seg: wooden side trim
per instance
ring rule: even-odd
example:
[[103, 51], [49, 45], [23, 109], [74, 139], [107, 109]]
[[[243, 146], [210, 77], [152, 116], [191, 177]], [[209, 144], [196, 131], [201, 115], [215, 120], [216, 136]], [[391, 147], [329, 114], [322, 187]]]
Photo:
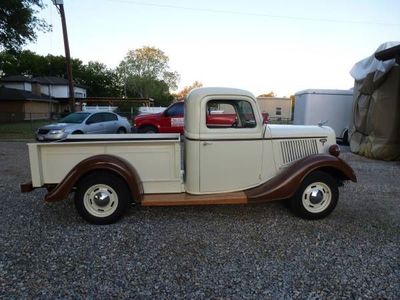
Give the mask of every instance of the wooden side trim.
[[31, 181], [24, 183], [20, 184], [20, 190], [22, 193], [26, 193], [34, 190], [33, 186], [32, 181]]
[[88, 173], [98, 170], [107, 170], [116, 173], [124, 179], [130, 188], [132, 200], [139, 204], [142, 201], [143, 191], [142, 183], [136, 170], [127, 162], [121, 158], [110, 155], [98, 155], [91, 157], [84, 160], [75, 166], [60, 183], [45, 196], [45, 201], [52, 202], [60, 201], [66, 198], [78, 181]]
[[144, 206], [173, 206], [196, 205], [207, 205], [230, 204], [247, 204], [247, 198], [244, 192], [236, 192], [234, 193], [213, 194], [207, 195], [193, 195], [185, 193], [171, 194], [148, 194], [144, 195], [141, 205]]

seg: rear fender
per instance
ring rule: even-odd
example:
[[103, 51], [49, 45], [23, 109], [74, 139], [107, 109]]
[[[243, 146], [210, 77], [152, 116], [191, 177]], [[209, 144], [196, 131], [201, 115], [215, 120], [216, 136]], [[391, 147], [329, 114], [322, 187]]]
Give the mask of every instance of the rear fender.
[[326, 172], [340, 181], [350, 180], [356, 183], [357, 179], [354, 170], [345, 162], [341, 158], [326, 154], [315, 154], [302, 159], [292, 164], [275, 177], [267, 182], [257, 187], [245, 191], [249, 203], [271, 201], [283, 199], [287, 199], [293, 196], [306, 176], [317, 170]]
[[106, 170], [115, 173], [124, 179], [130, 189], [131, 195], [133, 200], [138, 203], [141, 203], [143, 192], [143, 187], [136, 169], [122, 158], [110, 155], [96, 155], [86, 159], [77, 164], [65, 177], [60, 183], [45, 196], [45, 201], [52, 202], [60, 201], [66, 198], [68, 195], [83, 177], [90, 173], [100, 170]]

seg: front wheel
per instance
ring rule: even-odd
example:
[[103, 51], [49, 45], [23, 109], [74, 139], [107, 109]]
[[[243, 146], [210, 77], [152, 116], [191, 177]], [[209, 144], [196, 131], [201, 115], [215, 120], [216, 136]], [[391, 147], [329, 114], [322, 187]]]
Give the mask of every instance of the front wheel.
[[153, 126], [143, 126], [138, 129], [138, 133], [157, 133], [157, 128]]
[[84, 177], [78, 185], [75, 195], [75, 205], [78, 212], [85, 220], [91, 223], [100, 225], [113, 223], [120, 219], [126, 211], [128, 207], [130, 195], [129, 189], [125, 181], [115, 174], [108, 172], [96, 172]]
[[126, 129], [122, 127], [117, 130], [117, 134], [125, 134], [126, 133]]
[[319, 171], [315, 171], [307, 176], [302, 183], [295, 195], [290, 201], [290, 207], [295, 214], [306, 219], [320, 219], [325, 217], [331, 213], [337, 205], [339, 193], [337, 180], [327, 173]]

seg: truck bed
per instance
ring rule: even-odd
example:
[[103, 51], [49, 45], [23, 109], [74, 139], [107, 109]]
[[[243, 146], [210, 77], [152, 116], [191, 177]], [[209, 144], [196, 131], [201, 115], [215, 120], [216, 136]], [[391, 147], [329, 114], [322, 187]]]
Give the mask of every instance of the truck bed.
[[123, 158], [135, 168], [140, 176], [145, 193], [179, 193], [183, 191], [181, 176], [181, 155], [180, 134], [112, 134], [108, 135], [103, 134], [99, 135], [71, 135], [66, 139], [58, 142], [48, 143], [28, 143], [32, 181], [33, 187], [41, 187], [48, 184], [58, 184], [67, 174], [73, 167], [83, 160], [92, 156], [102, 154], [108, 154]]

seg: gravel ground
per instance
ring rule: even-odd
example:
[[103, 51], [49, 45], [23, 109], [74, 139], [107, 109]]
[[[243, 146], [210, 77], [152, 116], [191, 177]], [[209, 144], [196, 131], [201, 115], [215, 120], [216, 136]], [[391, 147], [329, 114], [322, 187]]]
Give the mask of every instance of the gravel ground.
[[341, 155], [354, 167], [360, 183], [349, 183], [340, 189], [341, 197], [336, 209], [326, 220], [306, 221], [293, 216], [281, 203], [247, 206], [180, 207], [131, 209], [126, 217], [116, 224], [105, 226], [89, 225], [79, 218], [74, 208], [72, 198], [60, 203], [47, 204], [42, 201], [45, 191], [39, 190], [26, 194], [19, 193], [19, 183], [30, 180], [27, 149], [23, 142], [0, 142], [1, 197], [0, 206], [0, 298], [147, 298], [271, 298], [275, 299], [302, 298], [316, 299], [321, 298], [400, 298], [400, 163], [369, 160], [347, 152]]

